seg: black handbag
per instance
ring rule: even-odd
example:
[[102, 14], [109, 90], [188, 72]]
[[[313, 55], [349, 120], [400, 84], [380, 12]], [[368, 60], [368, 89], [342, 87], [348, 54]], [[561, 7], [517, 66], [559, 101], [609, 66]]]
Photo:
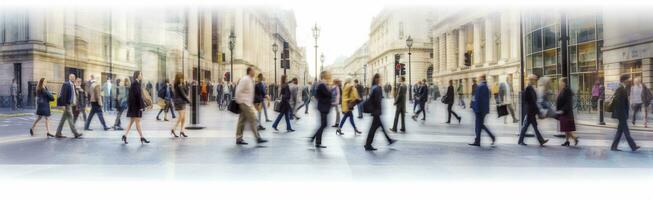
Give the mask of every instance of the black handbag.
[[505, 105], [497, 105], [497, 109], [498, 117], [500, 117], [508, 115], [508, 112], [507, 105], [503, 104]]
[[273, 110], [276, 112], [281, 112], [281, 100], [276, 100], [274, 101]]
[[240, 114], [240, 109], [238, 104], [235, 100], [231, 100], [231, 101], [228, 106], [228, 110], [233, 113], [236, 114]]

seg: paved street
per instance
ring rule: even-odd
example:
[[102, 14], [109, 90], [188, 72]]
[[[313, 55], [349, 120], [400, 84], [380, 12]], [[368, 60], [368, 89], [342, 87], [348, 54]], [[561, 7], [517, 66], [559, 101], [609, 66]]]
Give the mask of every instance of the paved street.
[[[130, 180], [351, 180], [355, 181], [380, 180], [516, 179], [520, 180], [543, 179], [587, 179], [612, 177], [618, 179], [650, 179], [653, 171], [653, 133], [649, 131], [633, 131], [633, 136], [643, 148], [637, 152], [630, 152], [624, 142], [621, 147], [623, 152], [608, 152], [610, 142], [614, 133], [614, 129], [579, 126], [580, 146], [569, 148], [559, 146], [561, 139], [552, 137], [556, 132], [555, 121], [546, 121], [541, 124], [546, 138], [552, 139], [546, 147], [539, 147], [533, 138], [527, 138], [528, 147], [516, 145], [517, 124], [504, 124], [502, 119], [494, 119], [494, 115], [489, 115], [489, 127], [499, 136], [496, 147], [489, 147], [489, 138], [483, 137], [484, 147], [479, 148], [466, 146], [473, 140], [472, 113], [457, 108], [463, 116], [462, 124], [444, 125], [444, 107], [439, 103], [431, 103], [426, 121], [414, 121], [407, 117], [408, 132], [390, 134], [400, 142], [388, 147], [382, 136], [377, 134], [375, 145], [379, 150], [375, 152], [367, 152], [362, 149], [370, 118], [357, 119], [357, 124], [364, 134], [356, 136], [348, 123], [344, 128], [345, 136], [337, 136], [333, 128], [326, 130], [323, 143], [329, 148], [317, 150], [307, 142], [316, 125], [313, 107], [310, 114], [292, 123], [297, 132], [286, 133], [282, 124], [278, 133], [271, 130], [271, 122], [263, 124], [269, 128], [261, 134], [271, 142], [256, 146], [250, 132], [246, 132], [245, 136], [250, 145], [237, 147], [234, 143], [235, 115], [220, 110], [213, 104], [202, 107], [202, 125], [207, 127], [202, 130], [187, 130], [188, 138], [171, 138], [168, 131], [173, 122], [154, 121], [155, 111], [147, 112], [144, 123], [145, 135], [153, 143], [144, 145], [138, 143], [135, 129], [130, 137], [128, 146], [121, 144], [119, 131], [100, 131], [99, 122], [94, 121], [91, 127], [97, 131], [84, 132], [84, 139], [45, 139], [42, 123], [38, 129], [35, 138], [27, 135], [33, 117], [18, 117], [2, 119], [0, 125], [3, 130], [0, 135], [0, 179]], [[393, 111], [388, 100], [384, 117], [385, 127], [390, 127]], [[59, 115], [55, 114], [51, 126], [54, 133]], [[105, 116], [109, 122], [113, 122], [114, 115]], [[269, 113], [271, 120], [277, 113]], [[81, 129], [83, 124], [78, 121], [77, 126]], [[66, 128], [64, 134], [69, 134]]]

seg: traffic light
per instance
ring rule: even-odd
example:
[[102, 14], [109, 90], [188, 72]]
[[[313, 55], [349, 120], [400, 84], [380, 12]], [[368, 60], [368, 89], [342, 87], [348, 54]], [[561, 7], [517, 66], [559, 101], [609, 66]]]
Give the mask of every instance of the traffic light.
[[399, 62], [400, 60], [400, 54], [395, 54], [394, 59], [395, 57], [395, 76], [399, 76], [401, 70], [401, 66]]
[[406, 75], [405, 64], [401, 63], [400, 66], [401, 71], [401, 75]]
[[289, 69], [290, 68], [289, 55], [289, 46], [288, 42], [284, 42], [283, 45], [281, 59], [281, 68], [285, 69]]

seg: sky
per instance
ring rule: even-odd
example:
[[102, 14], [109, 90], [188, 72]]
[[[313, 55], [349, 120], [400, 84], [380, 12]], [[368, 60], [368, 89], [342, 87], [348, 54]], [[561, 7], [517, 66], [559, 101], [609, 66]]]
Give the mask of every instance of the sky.
[[320, 65], [319, 56], [324, 52], [325, 60], [324, 65], [325, 67], [331, 64], [339, 57], [347, 57], [354, 53], [356, 50], [368, 40], [370, 24], [374, 16], [378, 14], [384, 6], [380, 5], [372, 5], [368, 4], [362, 5], [357, 5], [347, 4], [347, 6], [342, 6], [334, 4], [329, 5], [325, 4], [299, 5], [296, 4], [285, 7], [294, 11], [297, 19], [297, 30], [296, 34], [298, 45], [306, 48], [306, 58], [311, 74], [315, 76], [315, 41], [311, 30], [316, 23], [321, 30], [318, 40], [318, 65]]

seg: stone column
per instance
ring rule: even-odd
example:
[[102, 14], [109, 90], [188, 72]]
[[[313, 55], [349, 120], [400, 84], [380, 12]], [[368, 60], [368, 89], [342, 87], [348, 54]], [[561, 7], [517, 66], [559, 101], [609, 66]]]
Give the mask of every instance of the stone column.
[[466, 33], [465, 26], [463, 26], [459, 29], [458, 34], [458, 65], [460, 68], [464, 67], [464, 55], [466, 51]]
[[520, 29], [520, 16], [518, 12], [514, 11], [510, 11], [509, 17], [510, 25], [510, 57], [509, 55], [510, 60], [517, 60], [521, 59], [520, 56], [520, 36], [521, 38]]
[[510, 18], [510, 13], [509, 11], [505, 11], [501, 13], [500, 18], [501, 29], [500, 36], [501, 45], [500, 60], [504, 62], [508, 60], [510, 56], [511, 47], [511, 42], [512, 38], [510, 38], [510, 33], [513, 28], [514, 30], [513, 26], [510, 26], [511, 21]]
[[440, 50], [439, 52], [439, 37], [438, 37], [434, 34], [433, 39], [434, 37], [433, 44], [433, 58], [432, 63], [433, 61], [434, 72], [439, 72], [440, 68], [439, 57]]
[[477, 20], [473, 22], [473, 64], [480, 64], [484, 61], [481, 60], [482, 57], [481, 54], [485, 52], [481, 52], [481, 26], [480, 22]]
[[453, 31], [449, 31], [445, 34], [447, 35], [446, 40], [446, 63], [447, 68], [450, 72], [454, 70], [456, 66], [455, 53], [455, 41], [456, 39]]
[[491, 17], [487, 17], [485, 20], [485, 62], [488, 63], [492, 63], [496, 61], [495, 58], [495, 47], [496, 43], [495, 34], [495, 24]]
[[439, 67], [441, 72], [445, 71], [448, 69], [447, 66], [447, 62], [446, 58], [447, 54], [446, 49], [447, 48], [446, 41], [447, 40], [446, 33], [442, 33], [439, 38]]

